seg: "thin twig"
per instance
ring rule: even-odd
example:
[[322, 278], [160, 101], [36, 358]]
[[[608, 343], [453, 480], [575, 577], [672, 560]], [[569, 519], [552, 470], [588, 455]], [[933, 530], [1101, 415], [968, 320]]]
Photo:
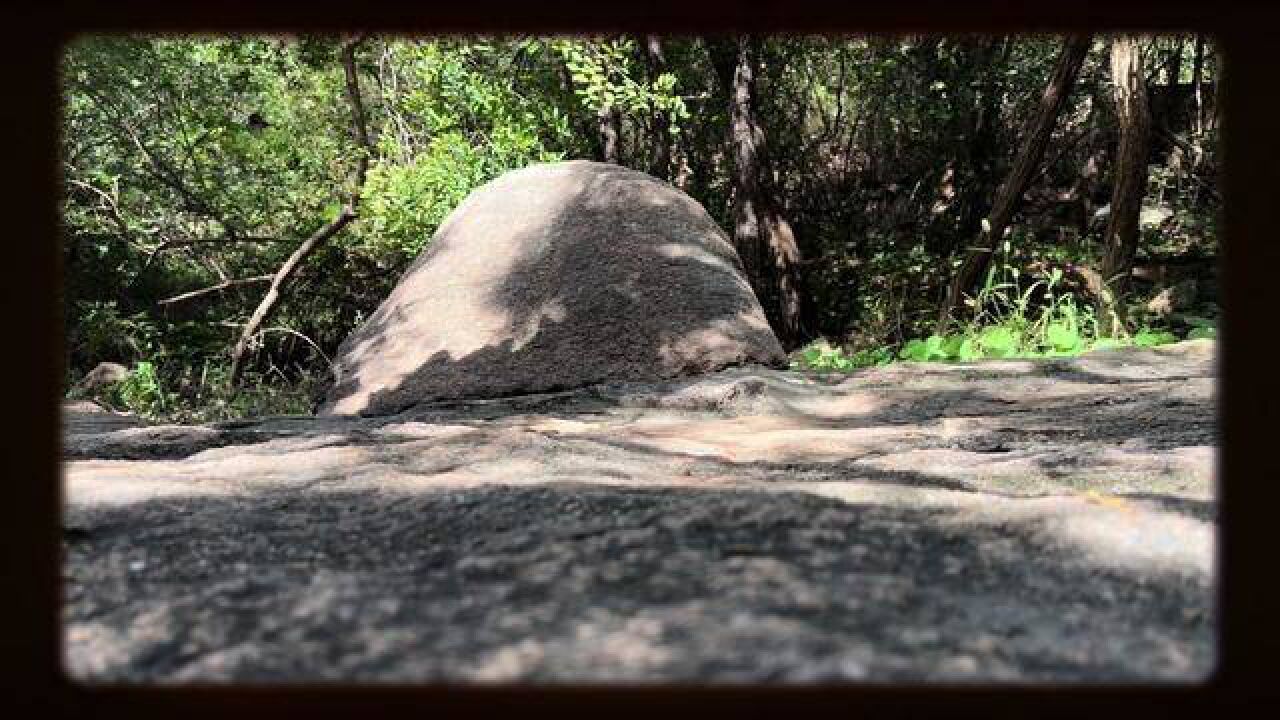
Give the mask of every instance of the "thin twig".
[[247, 278], [227, 280], [212, 286], [185, 293], [159, 301], [157, 305], [167, 305], [187, 301], [212, 293], [239, 286], [265, 282], [269, 282], [273, 279], [274, 275], [262, 275]]
[[305, 335], [295, 330], [280, 326], [261, 329], [255, 336], [255, 342], [260, 342], [262, 336], [269, 332], [277, 332], [289, 334], [300, 338], [311, 346], [325, 361], [332, 368], [332, 363], [329, 357], [320, 349], [318, 345]]

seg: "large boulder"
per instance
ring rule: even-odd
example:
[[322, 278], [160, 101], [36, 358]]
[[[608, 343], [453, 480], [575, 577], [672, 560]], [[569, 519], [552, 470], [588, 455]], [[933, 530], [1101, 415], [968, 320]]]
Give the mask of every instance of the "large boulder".
[[746, 364], [783, 365], [786, 359], [742, 270], [741, 261], [723, 232], [696, 201], [669, 185], [643, 173], [610, 164], [574, 161], [532, 166], [506, 174], [473, 192], [445, 221], [429, 245], [374, 314], [342, 343], [334, 362], [334, 382], [320, 408], [320, 414], [389, 415], [421, 402], [547, 392], [603, 382], [665, 379]]
[[89, 393], [96, 393], [128, 378], [130, 372], [128, 368], [120, 364], [111, 362], [102, 362], [96, 366], [77, 383], [77, 387]]

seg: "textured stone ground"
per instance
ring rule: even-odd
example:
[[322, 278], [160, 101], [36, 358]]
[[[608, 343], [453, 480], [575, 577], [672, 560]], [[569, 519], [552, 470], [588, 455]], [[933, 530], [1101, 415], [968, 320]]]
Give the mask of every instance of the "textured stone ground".
[[387, 418], [272, 418], [202, 427], [144, 426], [82, 406], [65, 410], [65, 657], [72, 676], [88, 681], [730, 682], [885, 681], [1195, 681], [1214, 667], [1214, 459], [1216, 436], [1213, 344], [1199, 341], [1156, 349], [1099, 352], [1072, 360], [892, 366], [834, 378], [747, 367], [662, 385], [612, 385], [556, 394], [424, 406]]

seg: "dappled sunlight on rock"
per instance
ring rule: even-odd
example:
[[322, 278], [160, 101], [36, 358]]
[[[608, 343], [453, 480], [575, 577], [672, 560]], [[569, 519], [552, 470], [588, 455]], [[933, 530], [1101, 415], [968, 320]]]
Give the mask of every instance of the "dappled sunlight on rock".
[[652, 381], [752, 363], [779, 366], [786, 360], [725, 234], [699, 204], [680, 191], [645, 174], [613, 164], [573, 161], [529, 166], [505, 174], [476, 190], [453, 212], [381, 306], [343, 342], [333, 360], [334, 381], [320, 410], [325, 415], [391, 415], [425, 401], [492, 397], [576, 388], [607, 381]]
[[147, 468], [140, 472], [137, 463], [91, 461], [84, 463], [77, 463], [66, 468], [63, 474], [64, 495], [78, 502], [94, 505], [122, 505], [144, 502], [154, 498], [182, 497], [225, 496], [235, 491], [228, 484], [190, 473], [178, 471], [165, 472], [163, 468]]
[[1120, 362], [1137, 378], [1100, 380], [1064, 363], [1030, 363], [1026, 373], [924, 365], [870, 369], [839, 379], [751, 367], [660, 383], [616, 383], [567, 392], [423, 405], [383, 418], [270, 418], [211, 427], [83, 428], [67, 438], [68, 665], [79, 679], [360, 678], [388, 680], [640, 682], [664, 678], [949, 680], [1196, 679], [1213, 667], [1215, 525], [1213, 377], [1207, 359], [1140, 353]]

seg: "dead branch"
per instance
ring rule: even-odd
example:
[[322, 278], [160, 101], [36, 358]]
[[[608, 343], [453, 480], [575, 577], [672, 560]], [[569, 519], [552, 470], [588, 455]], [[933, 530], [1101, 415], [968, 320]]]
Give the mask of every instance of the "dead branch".
[[212, 286], [174, 296], [160, 301], [156, 304], [163, 306], [188, 301], [202, 296], [221, 291], [234, 287], [271, 281], [274, 276], [269, 274], [245, 278], [228, 280]]
[[285, 287], [302, 264], [314, 251], [358, 217], [357, 210], [366, 176], [369, 160], [373, 153], [366, 126], [366, 121], [355, 60], [355, 51], [362, 38], [358, 36], [343, 44], [342, 59], [345, 73], [347, 97], [352, 113], [353, 134], [359, 145], [357, 163], [353, 179], [353, 187], [346, 204], [336, 219], [307, 238], [290, 256], [275, 274], [268, 290], [245, 326], [232, 352], [230, 383], [233, 388], [237, 387], [246, 352], [261, 325], [275, 308]]
[[304, 241], [291, 255], [271, 279], [271, 285], [248, 322], [244, 326], [241, 336], [232, 352], [231, 383], [235, 385], [243, 368], [244, 355], [259, 327], [278, 302], [282, 291], [304, 260], [325, 242], [340, 231], [357, 216], [349, 204], [335, 220], [319, 230]]
[[281, 238], [247, 236], [221, 235], [223, 236], [198, 238], [191, 237], [175, 238], [166, 238], [158, 245], [151, 249], [140, 273], [148, 269], [156, 258], [162, 253], [173, 249], [198, 245], [241, 243], [250, 243], [267, 244], [284, 242]]

